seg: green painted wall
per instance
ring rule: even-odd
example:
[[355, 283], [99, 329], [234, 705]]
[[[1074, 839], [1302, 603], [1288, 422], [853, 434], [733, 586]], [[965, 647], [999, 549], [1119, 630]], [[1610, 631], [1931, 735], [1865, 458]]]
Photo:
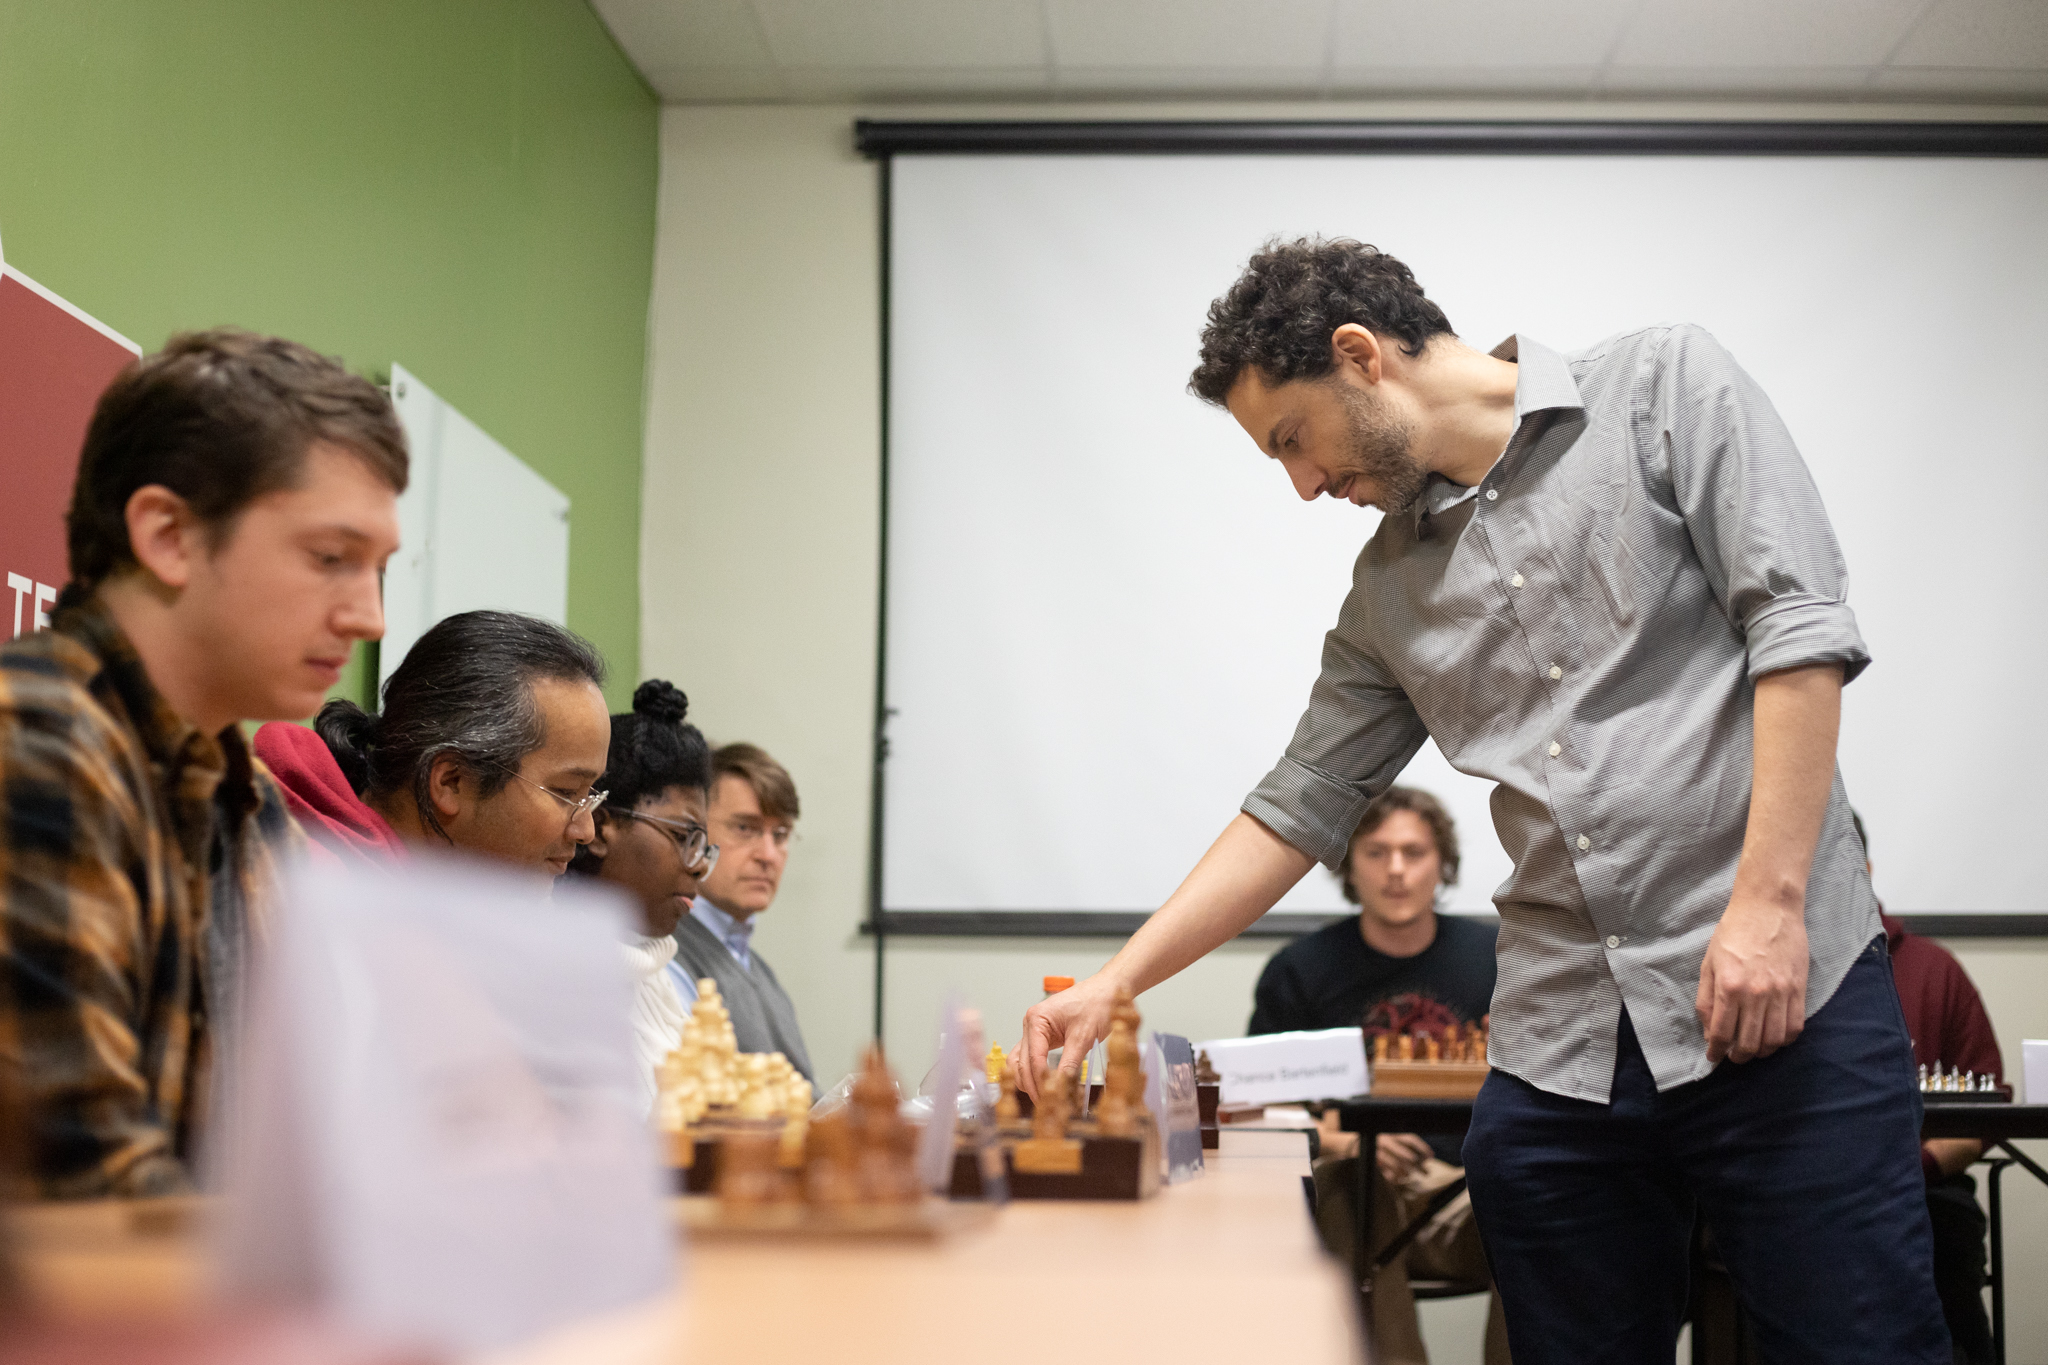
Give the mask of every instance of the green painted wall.
[[658, 104], [582, 0], [0, 0], [0, 235], [7, 261], [150, 349], [177, 330], [226, 322], [303, 340], [369, 374], [401, 362], [572, 498], [570, 624], [602, 647], [613, 667], [612, 700], [624, 710], [638, 667], [638, 544], [644, 357], [658, 166]]

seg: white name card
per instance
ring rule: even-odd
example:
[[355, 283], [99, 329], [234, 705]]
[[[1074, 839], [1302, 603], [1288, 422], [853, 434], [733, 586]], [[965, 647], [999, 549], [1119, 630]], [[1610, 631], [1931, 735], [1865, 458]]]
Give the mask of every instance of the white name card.
[[585, 1316], [644, 1300], [675, 1286], [674, 1247], [652, 1135], [635, 1110], [628, 1018], [629, 988], [618, 946], [629, 930], [622, 903], [583, 884], [563, 882], [550, 901], [545, 883], [463, 861], [422, 859], [390, 870], [299, 867], [255, 967], [244, 1062], [214, 1161], [226, 1198], [218, 1251], [224, 1289], [234, 1299], [311, 1304], [361, 1333], [463, 1354], [503, 1346]]
[[1199, 1044], [1220, 1076], [1219, 1103], [1231, 1105], [1348, 1098], [1368, 1093], [1369, 1080], [1362, 1028], [1283, 1032], [1236, 1039], [1214, 1040]]
[[2022, 1043], [2023, 1102], [2031, 1104], [2048, 1103], [2048, 1040], [2024, 1039]]

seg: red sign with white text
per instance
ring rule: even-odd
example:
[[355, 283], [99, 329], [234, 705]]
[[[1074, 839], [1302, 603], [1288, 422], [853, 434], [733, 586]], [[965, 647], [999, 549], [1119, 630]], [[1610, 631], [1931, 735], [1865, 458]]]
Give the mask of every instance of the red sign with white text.
[[73, 485], [82, 440], [98, 397], [115, 375], [140, 353], [139, 348], [10, 268], [0, 267], [0, 565], [8, 589], [0, 598], [0, 641], [40, 628], [68, 572], [64, 518]]

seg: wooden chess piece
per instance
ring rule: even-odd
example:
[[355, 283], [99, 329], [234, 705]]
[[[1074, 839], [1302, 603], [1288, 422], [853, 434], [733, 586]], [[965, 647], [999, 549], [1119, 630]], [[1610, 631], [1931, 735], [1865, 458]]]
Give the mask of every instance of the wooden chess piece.
[[1415, 1059], [1415, 1038], [1413, 1034], [1402, 1034], [1399, 1040], [1398, 1060], [1409, 1063]]
[[1082, 1167], [1082, 1143], [1065, 1136], [1073, 1107], [1074, 1075], [1063, 1068], [1051, 1071], [1042, 1085], [1034, 1113], [1031, 1138], [1018, 1143], [1013, 1153], [1013, 1163], [1017, 1172], [1039, 1174], [1079, 1174]]
[[1196, 1080], [1198, 1085], [1220, 1085], [1221, 1075], [1214, 1066], [1206, 1050], [1197, 1052], [1196, 1065]]
[[1000, 1090], [995, 1112], [996, 1121], [999, 1127], [1019, 1125], [1022, 1121], [1021, 1108], [1017, 1096], [1016, 1071], [1014, 1058], [1004, 1062], [997, 1079]]
[[870, 1045], [850, 1095], [849, 1106], [856, 1143], [856, 1163], [863, 1202], [887, 1204], [912, 1201], [918, 1197], [913, 1156], [916, 1134], [901, 1118], [897, 1085], [887, 1066], [879, 1046]]
[[991, 1085], [1000, 1086], [1003, 1082], [1006, 1057], [999, 1043], [992, 1043], [984, 1060], [984, 1068], [986, 1079]]
[[1441, 1043], [1433, 1036], [1425, 1035], [1423, 1042], [1425, 1061], [1434, 1063], [1442, 1060]]
[[1389, 1048], [1390, 1042], [1388, 1034], [1382, 1032], [1374, 1035], [1372, 1042], [1372, 1060], [1374, 1064], [1385, 1063], [1389, 1058]]
[[781, 1108], [784, 1124], [780, 1139], [778, 1158], [779, 1164], [786, 1169], [797, 1169], [803, 1166], [809, 1127], [809, 1114], [812, 1102], [812, 1088], [809, 1082], [799, 1074], [793, 1074], [784, 1080], [781, 1092]]
[[778, 1143], [773, 1135], [756, 1132], [735, 1132], [726, 1135], [720, 1144], [717, 1192], [722, 1203], [729, 1207], [759, 1207], [786, 1201], [790, 1194], [787, 1181], [778, 1167]]
[[808, 1203], [824, 1207], [841, 1208], [859, 1204], [861, 1195], [856, 1158], [856, 1141], [847, 1111], [840, 1110], [810, 1122], [806, 1145], [802, 1193]]
[[1064, 1138], [1073, 1105], [1074, 1074], [1064, 1069], [1053, 1069], [1048, 1074], [1035, 1109], [1032, 1127], [1033, 1137], [1051, 1139]]
[[778, 1094], [771, 1081], [769, 1059], [766, 1054], [746, 1054], [740, 1058], [740, 1074], [741, 1092], [735, 1112], [739, 1118], [750, 1120], [765, 1120], [776, 1116]]
[[1136, 1033], [1142, 1021], [1128, 992], [1120, 988], [1107, 1042], [1103, 1100], [1097, 1116], [1099, 1131], [1107, 1136], [1130, 1137], [1138, 1134], [1140, 1120], [1148, 1115], [1143, 1098], [1143, 1078]]

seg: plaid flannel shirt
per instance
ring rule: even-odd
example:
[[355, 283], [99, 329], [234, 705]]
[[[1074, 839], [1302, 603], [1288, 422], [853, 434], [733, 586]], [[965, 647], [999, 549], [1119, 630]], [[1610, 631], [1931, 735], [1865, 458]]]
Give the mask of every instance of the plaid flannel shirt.
[[173, 712], [155, 688], [128, 640], [96, 600], [61, 606], [50, 628], [0, 649], [0, 1046], [27, 1117], [25, 1152], [31, 1193], [42, 1198], [148, 1196], [191, 1188], [190, 1156], [206, 1115], [209, 1070], [237, 998], [241, 947], [261, 922], [279, 856], [300, 840], [276, 786], [234, 727], [204, 736]]

